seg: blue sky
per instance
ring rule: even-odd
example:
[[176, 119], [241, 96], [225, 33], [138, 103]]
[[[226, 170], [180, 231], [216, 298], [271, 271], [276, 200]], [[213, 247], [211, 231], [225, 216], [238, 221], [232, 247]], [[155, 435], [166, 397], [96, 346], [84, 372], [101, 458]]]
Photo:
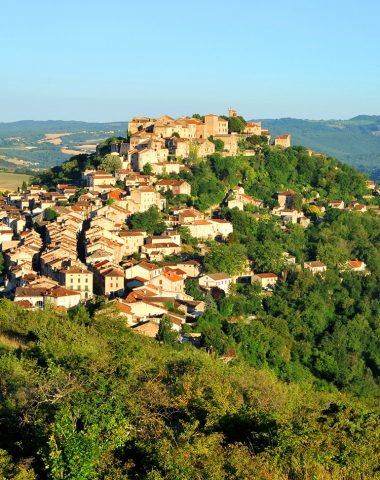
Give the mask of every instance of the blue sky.
[[98, 121], [126, 120], [135, 114], [156, 115], [167, 113], [176, 116], [195, 113], [224, 113], [230, 105], [248, 118], [296, 117], [301, 118], [347, 118], [360, 114], [380, 114], [380, 31], [379, 27], [380, 5], [379, 0], [275, 0], [267, 2], [253, 0], [151, 1], [110, 0], [106, 1], [68, 0], [64, 2], [15, 0], [4, 2], [1, 8], [0, 103], [0, 121], [12, 121], [22, 119], [54, 119]]

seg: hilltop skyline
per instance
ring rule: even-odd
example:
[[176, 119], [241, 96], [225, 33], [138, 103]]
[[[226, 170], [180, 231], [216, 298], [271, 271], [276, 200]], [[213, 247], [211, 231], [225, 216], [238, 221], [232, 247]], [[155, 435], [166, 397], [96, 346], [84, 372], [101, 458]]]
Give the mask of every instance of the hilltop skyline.
[[[163, 111], [177, 117], [192, 112], [224, 112], [226, 103], [237, 109], [247, 118], [274, 118], [289, 117], [314, 119], [351, 118], [361, 113], [380, 114], [380, 98], [378, 94], [380, 67], [376, 51], [380, 38], [376, 22], [380, 7], [374, 0], [366, 0], [360, 3], [339, 0], [333, 5], [324, 0], [316, 5], [307, 5], [299, 0], [273, 1], [270, 9], [243, 0], [234, 7], [212, 0], [206, 3], [195, 0], [191, 9], [168, 0], [164, 6], [148, 0], [143, 6], [112, 0], [105, 6], [99, 3], [90, 6], [69, 0], [62, 9], [40, 0], [31, 4], [23, 0], [14, 5], [3, 5], [4, 24], [2, 30], [5, 48], [2, 57], [2, 77], [0, 81], [1, 121], [12, 121], [28, 118], [39, 120], [58, 118], [65, 120], [106, 121], [129, 118], [137, 114], [159, 116]], [[17, 29], [11, 20], [17, 17]]]

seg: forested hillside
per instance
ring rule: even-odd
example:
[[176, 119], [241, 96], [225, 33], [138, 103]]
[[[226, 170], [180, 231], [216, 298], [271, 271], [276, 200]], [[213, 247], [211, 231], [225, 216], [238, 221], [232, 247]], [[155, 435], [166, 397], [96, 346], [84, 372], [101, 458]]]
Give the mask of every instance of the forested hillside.
[[215, 357], [188, 346], [162, 344], [134, 335], [111, 308], [101, 309], [91, 316], [83, 309], [70, 313], [24, 312], [8, 301], [2, 301], [0, 311], [0, 419], [0, 478], [18, 480], [49, 479], [154, 479], [187, 480], [191, 478], [208, 479], [337, 479], [379, 479], [379, 419], [377, 410], [343, 394], [314, 391], [308, 382], [286, 384], [276, 380], [269, 370], [251, 368], [244, 361], [226, 365]]
[[276, 119], [262, 119], [263, 124], [268, 128], [274, 136], [287, 132], [291, 134], [294, 145], [305, 145], [319, 153], [325, 153], [340, 159], [368, 173], [374, 178], [379, 179], [380, 159], [380, 116], [373, 116], [362, 115], [348, 120], [326, 120], [314, 121], [288, 118]]

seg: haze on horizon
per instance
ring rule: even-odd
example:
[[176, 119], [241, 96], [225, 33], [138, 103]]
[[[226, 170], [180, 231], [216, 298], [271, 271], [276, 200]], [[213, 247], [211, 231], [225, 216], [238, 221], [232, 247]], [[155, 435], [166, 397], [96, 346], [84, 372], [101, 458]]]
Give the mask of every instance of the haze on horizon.
[[127, 120], [134, 115], [158, 116], [165, 113], [177, 116], [195, 113], [223, 113], [231, 105], [247, 118], [272, 118], [289, 117], [315, 119], [350, 118], [360, 114], [380, 114], [380, 61], [377, 50], [380, 40], [378, 24], [380, 5], [376, 0], [364, 0], [360, 3], [350, 0], [307, 2], [300, 0], [274, 0], [270, 6], [254, 1], [240, 0], [231, 6], [230, 2], [193, 0], [191, 7], [169, 0], [161, 3], [147, 0], [144, 5], [116, 0], [92, 2], [68, 0], [65, 4], [52, 4], [44, 0], [32, 2], [21, 1], [3, 5], [1, 72], [0, 81], [0, 121], [61, 119], [103, 122]]

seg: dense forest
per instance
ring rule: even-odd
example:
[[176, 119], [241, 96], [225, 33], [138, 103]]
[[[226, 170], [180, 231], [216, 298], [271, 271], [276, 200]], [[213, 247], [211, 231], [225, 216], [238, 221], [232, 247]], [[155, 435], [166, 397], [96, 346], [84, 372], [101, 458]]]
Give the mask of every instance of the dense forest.
[[[223, 242], [208, 242], [206, 256], [185, 226], [180, 228], [183, 245], [182, 259], [198, 259], [206, 272], [223, 271], [236, 276], [249, 264], [256, 273], [272, 272], [280, 277], [276, 288], [264, 294], [257, 284], [234, 284], [229, 295], [207, 293], [199, 288], [197, 280], [186, 279], [186, 293], [206, 302], [206, 312], [183, 330], [201, 334], [199, 347], [179, 343], [176, 335], [162, 327], [157, 339], [142, 338], [130, 330], [111, 304], [95, 299], [90, 305], [64, 313], [26, 311], [3, 299], [0, 308], [0, 478], [23, 480], [42, 479], [148, 479], [152, 480], [223, 479], [293, 479], [380, 479], [380, 433], [379, 422], [380, 376], [380, 221], [378, 213], [379, 197], [368, 192], [365, 175], [331, 157], [311, 155], [303, 148], [273, 149], [257, 138], [248, 138], [237, 157], [224, 157], [217, 153], [205, 160], [194, 154], [183, 173], [159, 177], [187, 180], [191, 186], [191, 196], [175, 196], [166, 191], [167, 207], [163, 213], [154, 208], [129, 217], [128, 226], [159, 234], [165, 230], [165, 218], [174, 207], [185, 204], [232, 222], [235, 231]], [[103, 154], [79, 155], [34, 179], [52, 189], [59, 182], [77, 183], [84, 168], [109, 168], [105, 141]], [[285, 224], [270, 210], [277, 205], [276, 191], [293, 188], [292, 208], [302, 210], [311, 223], [307, 228], [291, 223]], [[228, 209], [227, 199], [236, 185], [244, 185], [246, 193], [263, 201], [263, 207], [246, 206], [244, 210]], [[332, 209], [328, 202], [339, 199], [345, 202], [359, 201], [367, 204], [367, 212]], [[319, 259], [329, 268], [324, 276], [313, 275], [302, 268], [306, 261]], [[363, 260], [367, 267], [365, 272], [352, 272], [344, 268], [346, 260]], [[255, 156], [244, 156], [244, 149], [255, 150]]]
[[18, 480], [49, 479], [150, 479], [154, 480], [223, 479], [370, 479], [379, 478], [379, 419], [377, 409], [340, 392], [316, 391], [308, 381], [282, 383], [266, 367], [253, 368], [243, 361], [224, 363], [216, 357], [186, 345], [163, 343], [137, 336], [128, 329], [110, 305], [94, 308], [91, 315], [83, 309], [68, 313], [22, 311], [9, 301], [2, 300], [0, 311], [1, 352], [0, 361], [0, 478]]

